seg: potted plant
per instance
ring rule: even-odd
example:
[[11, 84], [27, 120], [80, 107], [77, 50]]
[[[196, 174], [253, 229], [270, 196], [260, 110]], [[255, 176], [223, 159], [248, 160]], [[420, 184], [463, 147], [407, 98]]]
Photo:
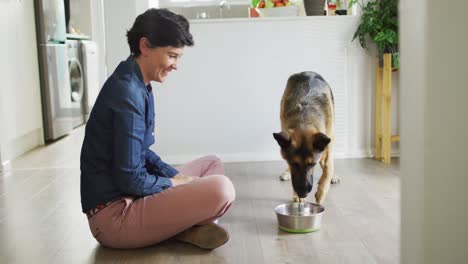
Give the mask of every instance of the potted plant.
[[378, 0], [370, 1], [364, 6], [363, 0], [351, 0], [348, 7], [352, 7], [354, 4], [358, 4], [362, 10], [362, 14], [360, 23], [353, 37], [353, 41], [358, 37], [361, 47], [367, 49], [367, 43], [368, 37], [375, 43], [379, 52], [379, 57], [381, 62], [384, 53], [392, 53], [392, 65], [395, 69], [399, 67], [399, 51], [398, 46], [399, 42], [398, 33], [398, 0]]

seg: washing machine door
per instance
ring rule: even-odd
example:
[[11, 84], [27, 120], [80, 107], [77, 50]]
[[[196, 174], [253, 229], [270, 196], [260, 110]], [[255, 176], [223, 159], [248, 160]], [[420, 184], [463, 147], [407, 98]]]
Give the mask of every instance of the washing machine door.
[[81, 107], [81, 101], [83, 97], [84, 89], [84, 78], [82, 68], [80, 63], [78, 59], [74, 58], [70, 58], [69, 61], [70, 84], [71, 88], [71, 99], [72, 103], [78, 103]]
[[71, 98], [71, 111], [72, 125], [74, 128], [79, 126], [85, 123], [85, 116], [84, 114], [82, 100], [84, 92], [84, 74], [81, 65], [80, 61], [75, 57], [71, 57], [69, 60], [70, 87], [71, 88], [70, 92]]

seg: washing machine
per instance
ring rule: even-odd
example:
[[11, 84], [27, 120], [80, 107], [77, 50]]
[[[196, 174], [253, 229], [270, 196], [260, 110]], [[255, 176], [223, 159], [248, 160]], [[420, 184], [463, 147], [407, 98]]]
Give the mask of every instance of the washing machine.
[[67, 39], [66, 43], [68, 59], [69, 74], [70, 86], [70, 92], [71, 110], [70, 112], [71, 116], [72, 124], [74, 128], [81, 125], [85, 122], [85, 118], [83, 101], [83, 97], [85, 92], [84, 73], [82, 65], [82, 61], [81, 44], [79, 40], [75, 40]]

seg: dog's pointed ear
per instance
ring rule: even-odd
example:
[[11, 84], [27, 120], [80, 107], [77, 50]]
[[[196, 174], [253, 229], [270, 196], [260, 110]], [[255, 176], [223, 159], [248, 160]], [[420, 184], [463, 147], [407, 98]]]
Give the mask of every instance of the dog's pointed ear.
[[316, 149], [320, 151], [323, 151], [330, 142], [332, 140], [324, 134], [322, 133], [317, 133], [314, 138], [314, 141], [313, 145], [314, 149]]
[[273, 136], [278, 143], [281, 148], [284, 149], [288, 148], [291, 144], [291, 140], [289, 136], [286, 132], [282, 131], [278, 133], [273, 133]]

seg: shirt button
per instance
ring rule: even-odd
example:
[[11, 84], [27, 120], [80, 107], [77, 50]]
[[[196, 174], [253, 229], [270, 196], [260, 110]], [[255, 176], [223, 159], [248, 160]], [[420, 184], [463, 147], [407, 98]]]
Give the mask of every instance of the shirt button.
[[152, 132], [152, 136], [154, 136], [154, 132]]

